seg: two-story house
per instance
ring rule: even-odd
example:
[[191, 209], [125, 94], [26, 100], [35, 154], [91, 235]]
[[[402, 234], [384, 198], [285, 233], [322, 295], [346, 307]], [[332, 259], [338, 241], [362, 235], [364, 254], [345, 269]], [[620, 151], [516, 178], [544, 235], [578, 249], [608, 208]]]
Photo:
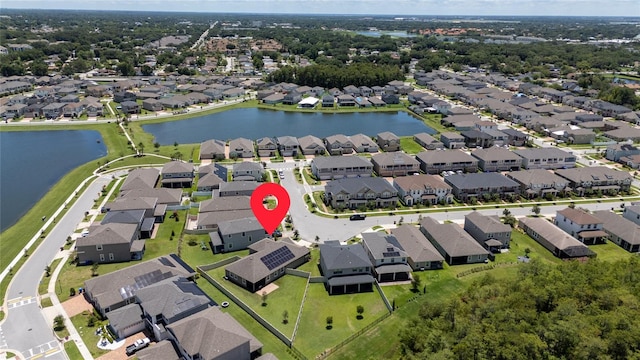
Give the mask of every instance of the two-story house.
[[253, 158], [254, 154], [254, 148], [253, 141], [245, 138], [239, 138], [229, 141], [229, 158], [233, 159], [236, 158]]
[[469, 173], [467, 174], [454, 174], [445, 177], [445, 182], [451, 186], [453, 195], [461, 201], [466, 202], [474, 198], [480, 201], [487, 196], [492, 197], [496, 194], [501, 199], [511, 195], [515, 195], [519, 193], [519, 184], [499, 173]]
[[456, 132], [444, 132], [440, 134], [440, 140], [446, 149], [459, 149], [465, 147], [465, 137]]
[[388, 207], [396, 207], [398, 199], [397, 191], [389, 182], [382, 178], [377, 177], [373, 178], [346, 178], [330, 181], [325, 186], [325, 203], [336, 209], [340, 208], [353, 209], [364, 206], [377, 208]]
[[423, 133], [414, 134], [413, 139], [414, 141], [427, 150], [433, 150], [440, 149], [444, 148], [444, 145], [441, 141], [437, 140], [432, 136], [428, 134], [423, 132]]
[[404, 281], [410, 278], [411, 268], [408, 264], [408, 255], [400, 245], [394, 235], [384, 234], [380, 232], [368, 232], [362, 234], [363, 239], [362, 243], [369, 259], [374, 268], [374, 274], [378, 282], [399, 281]]
[[303, 155], [322, 155], [326, 153], [326, 149], [324, 144], [322, 140], [312, 135], [306, 135], [308, 136], [301, 137], [297, 139], [300, 146], [301, 151]]
[[234, 181], [255, 181], [262, 182], [265, 171], [261, 163], [250, 162], [244, 161], [246, 162], [235, 163], [233, 166], [232, 175]]
[[90, 229], [89, 235], [77, 239], [76, 246], [77, 255], [79, 264], [125, 262], [142, 259], [145, 247], [145, 241], [138, 238], [138, 224], [115, 223], [95, 226]]
[[581, 242], [587, 245], [592, 245], [600, 243], [604, 243], [607, 235], [603, 229], [603, 222], [598, 218], [582, 209], [570, 208], [566, 208], [557, 212], [554, 220], [554, 224], [567, 233]]
[[192, 186], [195, 175], [195, 170], [193, 164], [180, 161], [171, 161], [164, 165], [161, 171], [162, 180], [161, 181], [163, 187], [176, 188], [189, 188]]
[[624, 249], [632, 253], [640, 253], [640, 225], [624, 217], [607, 210], [602, 210], [593, 212], [593, 216], [597, 217], [603, 224], [603, 229], [607, 234], [608, 239]]
[[498, 252], [502, 249], [509, 249], [512, 230], [511, 226], [502, 223], [497, 216], [489, 216], [483, 215], [477, 211], [473, 211], [465, 216], [464, 229], [467, 232], [479, 243], [491, 252]]
[[562, 259], [588, 257], [595, 255], [587, 246], [565, 232], [555, 225], [543, 218], [537, 217], [523, 217], [519, 219], [518, 227], [524, 231], [528, 235], [548, 250], [555, 256]]
[[616, 170], [603, 166], [595, 166], [593, 167], [586, 167], [570, 169], [559, 169], [554, 172], [569, 181], [569, 185], [578, 196], [583, 196], [586, 194], [598, 194], [599, 192], [612, 195], [622, 192], [629, 192], [633, 178], [629, 172]]
[[256, 143], [259, 157], [272, 157], [276, 155], [277, 145], [275, 141], [271, 138], [267, 137], [264, 137], [257, 140]]
[[430, 205], [451, 203], [453, 200], [452, 190], [451, 186], [445, 183], [442, 177], [436, 175], [421, 174], [417, 175], [394, 178], [393, 185], [398, 191], [398, 195], [403, 204], [407, 206], [413, 206], [417, 204]]
[[417, 160], [403, 152], [390, 152], [380, 153], [372, 156], [371, 160], [375, 172], [382, 177], [390, 177], [403, 176], [411, 174], [419, 173], [420, 169], [420, 164]]
[[632, 144], [624, 143], [622, 144], [615, 144], [607, 146], [605, 156], [606, 159], [612, 161], [619, 162], [621, 158], [630, 156], [635, 155], [640, 155], [640, 149]]
[[550, 170], [538, 169], [534, 169], [530, 170], [511, 171], [504, 175], [520, 184], [520, 195], [526, 198], [530, 199], [538, 197], [554, 197], [560, 194], [564, 194], [569, 190], [568, 186], [570, 181], [557, 175]]
[[336, 135], [327, 136], [324, 140], [325, 145], [328, 152], [332, 155], [336, 155], [351, 154], [354, 149], [354, 145], [348, 137], [342, 134], [334, 134]]
[[373, 286], [375, 279], [372, 275], [372, 265], [361, 243], [357, 243], [349, 245], [342, 245], [337, 241], [328, 241], [320, 245], [320, 268], [325, 281], [325, 285], [329, 295], [369, 292], [373, 291]]
[[534, 148], [513, 150], [513, 152], [522, 158], [522, 167], [525, 169], [563, 169], [574, 168], [576, 165], [576, 156], [555, 147], [549, 148]]
[[470, 155], [460, 150], [441, 150], [431, 151], [423, 151], [416, 155], [416, 159], [420, 162], [420, 169], [427, 174], [439, 174], [445, 171], [478, 172], [478, 160]]
[[219, 222], [217, 232], [210, 233], [210, 238], [212, 249], [214, 253], [219, 253], [236, 251], [245, 249], [250, 245], [255, 243], [263, 239], [269, 235], [255, 217], [251, 216], [250, 217], [240, 218]]
[[349, 137], [350, 140], [353, 145], [353, 149], [358, 153], [375, 153], [379, 151], [379, 147], [370, 137], [363, 134], [356, 134]]
[[373, 171], [373, 166], [370, 161], [363, 157], [357, 156], [340, 156], [338, 157], [316, 157], [311, 162], [311, 172], [317, 179], [324, 180], [329, 180], [342, 178], [359, 177], [370, 177]]
[[284, 157], [297, 156], [299, 152], [299, 144], [297, 138], [290, 136], [282, 136], [277, 138], [277, 142], [278, 148], [280, 155]]
[[400, 139], [398, 136], [391, 132], [386, 131], [381, 133], [377, 134], [376, 141], [382, 151], [389, 152], [394, 152], [400, 150]]
[[478, 165], [483, 172], [502, 171], [515, 171], [520, 169], [522, 164], [522, 158], [509, 150], [501, 147], [490, 147], [492, 148], [481, 149], [477, 149], [471, 152], [471, 156], [472, 156], [478, 159]]
[[206, 159], [219, 160], [225, 159], [225, 148], [226, 144], [222, 140], [212, 139], [201, 143], [200, 152], [199, 156], [200, 160]]

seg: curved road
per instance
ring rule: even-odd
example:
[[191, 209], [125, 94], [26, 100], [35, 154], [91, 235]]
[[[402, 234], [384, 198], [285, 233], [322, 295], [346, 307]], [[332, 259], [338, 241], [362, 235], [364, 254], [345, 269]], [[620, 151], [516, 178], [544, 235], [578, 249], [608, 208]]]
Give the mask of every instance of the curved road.
[[37, 300], [38, 292], [38, 285], [43, 275], [45, 267], [50, 264], [61, 246], [65, 244], [67, 237], [76, 230], [77, 225], [83, 220], [85, 212], [93, 207], [96, 196], [111, 180], [111, 175], [99, 177], [90, 183], [85, 190], [46, 236], [41, 244], [14, 276], [7, 291], [6, 302], [6, 317], [0, 326], [0, 339], [4, 337], [4, 342], [0, 342], [0, 350], [9, 349], [17, 351], [26, 359], [45, 357], [49, 359], [68, 359], [62, 345], [56, 338], [51, 329], [53, 324], [49, 324], [42, 313]]

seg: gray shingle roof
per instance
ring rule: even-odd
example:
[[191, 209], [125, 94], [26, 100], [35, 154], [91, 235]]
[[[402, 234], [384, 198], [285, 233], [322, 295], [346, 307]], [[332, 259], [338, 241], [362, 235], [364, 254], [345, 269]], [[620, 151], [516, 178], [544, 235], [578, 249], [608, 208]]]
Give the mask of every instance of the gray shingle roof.
[[349, 194], [355, 194], [364, 189], [367, 189], [379, 194], [386, 191], [396, 195], [396, 190], [386, 179], [377, 177], [373, 178], [366, 177], [364, 178], [346, 178], [329, 181], [325, 186], [325, 191], [334, 194], [343, 191]]
[[566, 218], [576, 223], [581, 225], [594, 224], [602, 224], [601, 220], [593, 215], [581, 209], [571, 208], [567, 207], [567, 208], [557, 211], [557, 213], [562, 215]]
[[420, 223], [420, 226], [423, 232], [426, 231], [430, 236], [446, 253], [449, 257], [458, 257], [476, 255], [483, 255], [489, 253], [483, 247], [457, 224], [448, 223], [442, 225], [432, 218], [428, 217], [424, 217]]
[[427, 151], [423, 151], [416, 155], [416, 158], [420, 161], [427, 164], [438, 163], [452, 163], [469, 162], [477, 164], [478, 160], [470, 155], [460, 150], [441, 150], [437, 151], [433, 150], [429, 150]]
[[104, 225], [100, 225], [93, 227], [89, 235], [85, 237], [82, 237], [77, 240], [77, 246], [80, 247], [85, 246], [102, 245], [125, 244], [129, 244], [134, 237], [139, 224], [113, 223]]
[[372, 163], [377, 164], [380, 166], [399, 165], [406, 165], [418, 167], [419, 163], [416, 159], [402, 152], [387, 152], [383, 153], [376, 154], [371, 158]]
[[262, 349], [262, 344], [240, 324], [228, 314], [221, 311], [216, 307], [212, 307], [166, 326], [173, 333], [183, 349], [192, 356], [198, 354], [204, 359], [214, 359], [220, 356], [229, 355], [228, 352], [249, 342], [249, 353]]
[[117, 330], [122, 330], [139, 322], [142, 321], [142, 317], [143, 313], [139, 304], [133, 303], [107, 313], [107, 317], [109, 321], [109, 325], [113, 328]]
[[[519, 223], [523, 224], [536, 233], [552, 246], [566, 252], [568, 256], [587, 256], [592, 254], [591, 250], [585, 245], [556, 226], [543, 218], [535, 218], [523, 217], [519, 219]], [[547, 247], [549, 245], [544, 242], [540, 243], [553, 253], [554, 249]]]
[[593, 216], [597, 217], [603, 224], [603, 229], [607, 232], [613, 234], [631, 244], [640, 244], [640, 226], [629, 220], [608, 210], [602, 210], [593, 212]]
[[355, 167], [373, 167], [370, 161], [364, 157], [356, 156], [333, 156], [331, 157], [317, 157], [312, 160], [315, 166], [319, 169], [332, 168]]
[[414, 189], [418, 190], [435, 189], [440, 189], [451, 190], [451, 186], [444, 182], [443, 178], [439, 176], [435, 175], [419, 174], [420, 175], [405, 176], [394, 178], [394, 183], [406, 192]]
[[180, 161], [172, 161], [167, 163], [163, 166], [161, 173], [163, 174], [178, 173], [190, 173], [194, 171], [194, 166], [193, 164]]
[[141, 289], [136, 292], [136, 296], [144, 311], [153, 317], [161, 315], [168, 319], [187, 313], [206, 304], [213, 306], [213, 302], [195, 283], [182, 277], [177, 276], [172, 278], [166, 279]]
[[137, 188], [139, 189], [134, 189], [121, 193], [120, 198], [130, 198], [134, 197], [145, 198], [157, 198], [157, 204], [180, 204], [182, 197], [183, 193], [183, 189], [157, 188]]
[[200, 204], [199, 213], [211, 212], [223, 211], [240, 210], [249, 210], [251, 209], [249, 196], [231, 196], [227, 197], [218, 197], [202, 201]]
[[121, 193], [123, 191], [144, 187], [149, 188], [153, 188], [157, 182], [160, 173], [158, 169], [152, 168], [141, 168], [139, 169], [135, 169], [130, 172], [120, 188]]
[[324, 150], [324, 144], [321, 139], [312, 135], [306, 135], [308, 136], [301, 137], [297, 139], [300, 145], [301, 149], [310, 149], [323, 148]]
[[222, 236], [229, 234], [234, 234], [244, 232], [254, 231], [259, 230], [264, 228], [253, 215], [249, 217], [241, 218], [230, 220], [222, 221], [218, 224], [219, 232]]
[[603, 166], [596, 166], [594, 167], [587, 167], [568, 169], [561, 169], [555, 170], [556, 174], [569, 180], [576, 183], [599, 181], [626, 181], [630, 182], [633, 178], [629, 172], [616, 170]]
[[101, 225], [112, 223], [142, 224], [142, 222], [144, 219], [145, 210], [127, 210], [125, 211], [111, 211], [106, 213], [103, 219], [100, 223]]
[[200, 151], [201, 157], [203, 154], [208, 155], [225, 154], [225, 142], [216, 139], [212, 139], [202, 142], [201, 145]]
[[554, 147], [548, 148], [538, 148], [522, 149], [514, 150], [513, 152], [523, 158], [531, 159], [542, 158], [548, 159], [551, 158], [560, 158], [564, 159], [568, 157], [574, 157], [574, 156], [565, 151]]
[[[228, 265], [225, 270], [233, 273], [250, 282], [255, 283], [264, 278], [268, 275], [277, 271], [282, 268], [286, 268], [290, 264], [309, 254], [309, 249], [304, 247], [292, 244], [286, 241], [276, 241], [266, 238], [259, 241], [253, 245], [260, 249], [259, 251]], [[268, 268], [261, 258], [278, 250], [284, 247], [288, 248], [295, 257], [272, 269]]]
[[465, 216], [465, 221], [470, 221], [474, 224], [484, 233], [494, 233], [511, 232], [512, 230], [511, 226], [505, 224], [500, 221], [499, 217], [495, 216], [487, 216], [480, 213], [476, 211], [473, 211]]
[[235, 181], [233, 182], [224, 182], [220, 184], [220, 192], [225, 192], [244, 191], [255, 190], [260, 184], [255, 181]]
[[528, 170], [513, 171], [506, 174], [506, 176], [515, 180], [527, 186], [537, 184], [545, 184], [549, 185], [556, 184], [567, 184], [569, 181], [557, 175], [550, 171], [543, 169], [532, 169]]
[[460, 189], [466, 189], [471, 190], [481, 188], [511, 187], [517, 187], [518, 185], [516, 182], [499, 173], [471, 173], [467, 174], [456, 174], [445, 177], [445, 181], [453, 187]]
[[394, 235], [384, 234], [380, 232], [369, 232], [367, 233], [362, 233], [363, 240], [363, 244], [369, 251], [374, 258], [375, 259], [379, 259], [396, 258], [396, 262], [401, 262], [399, 258], [402, 257], [408, 257], [408, 255], [400, 245]]
[[136, 353], [136, 357], [140, 360], [178, 360], [183, 359], [176, 350], [172, 342], [168, 340], [163, 340], [157, 343], [153, 344], [141, 350]]
[[437, 250], [420, 231], [416, 226], [405, 224], [391, 230], [391, 232], [396, 238], [399, 244], [406, 252], [413, 262], [433, 262], [444, 261], [444, 259]]
[[489, 148], [480, 148], [475, 150], [471, 152], [471, 156], [472, 156], [480, 160], [489, 161], [514, 160], [517, 162], [521, 162], [522, 158], [516, 154], [509, 150], [501, 147], [491, 147]]
[[350, 245], [336, 245], [324, 244], [320, 245], [320, 254], [328, 270], [336, 270], [350, 268], [371, 267], [372, 265], [362, 245], [358, 243]]

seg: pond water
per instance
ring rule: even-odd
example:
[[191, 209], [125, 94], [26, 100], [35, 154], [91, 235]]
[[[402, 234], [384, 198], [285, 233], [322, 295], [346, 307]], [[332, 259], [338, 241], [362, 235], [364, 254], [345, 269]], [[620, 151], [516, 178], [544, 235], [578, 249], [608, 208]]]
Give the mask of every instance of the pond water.
[[98, 131], [82, 130], [56, 130], [47, 131], [0, 132], [0, 233], [15, 224], [34, 204], [46, 194], [48, 190], [66, 174], [80, 165], [106, 155], [107, 150]]
[[368, 36], [373, 37], [381, 37], [382, 35], [386, 35], [392, 37], [398, 37], [403, 38], [414, 37], [417, 35], [408, 33], [405, 31], [357, 31], [356, 33], [360, 35]]
[[338, 113], [313, 113], [274, 111], [254, 108], [243, 108], [177, 121], [143, 125], [144, 131], [152, 134], [157, 142], [163, 145], [194, 143], [198, 143], [211, 139], [227, 140], [242, 137], [254, 140], [263, 137], [274, 137], [288, 135], [298, 137], [313, 135], [321, 138], [335, 134], [351, 135], [361, 133], [372, 136], [385, 131], [390, 131], [399, 136], [407, 136], [422, 132], [436, 134], [435, 130], [427, 126], [423, 122], [403, 111], [396, 112]]

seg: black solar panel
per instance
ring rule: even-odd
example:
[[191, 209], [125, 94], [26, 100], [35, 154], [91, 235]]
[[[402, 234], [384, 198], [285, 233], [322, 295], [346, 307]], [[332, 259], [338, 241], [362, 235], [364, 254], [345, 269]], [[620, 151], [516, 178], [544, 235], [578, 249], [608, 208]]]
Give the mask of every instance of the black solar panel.
[[383, 252], [383, 256], [386, 258], [387, 257], [396, 257], [400, 256], [400, 253], [398, 252], [386, 252], [384, 254]]
[[285, 246], [280, 248], [260, 258], [260, 259], [269, 270], [272, 270], [291, 260], [295, 258], [295, 255]]

